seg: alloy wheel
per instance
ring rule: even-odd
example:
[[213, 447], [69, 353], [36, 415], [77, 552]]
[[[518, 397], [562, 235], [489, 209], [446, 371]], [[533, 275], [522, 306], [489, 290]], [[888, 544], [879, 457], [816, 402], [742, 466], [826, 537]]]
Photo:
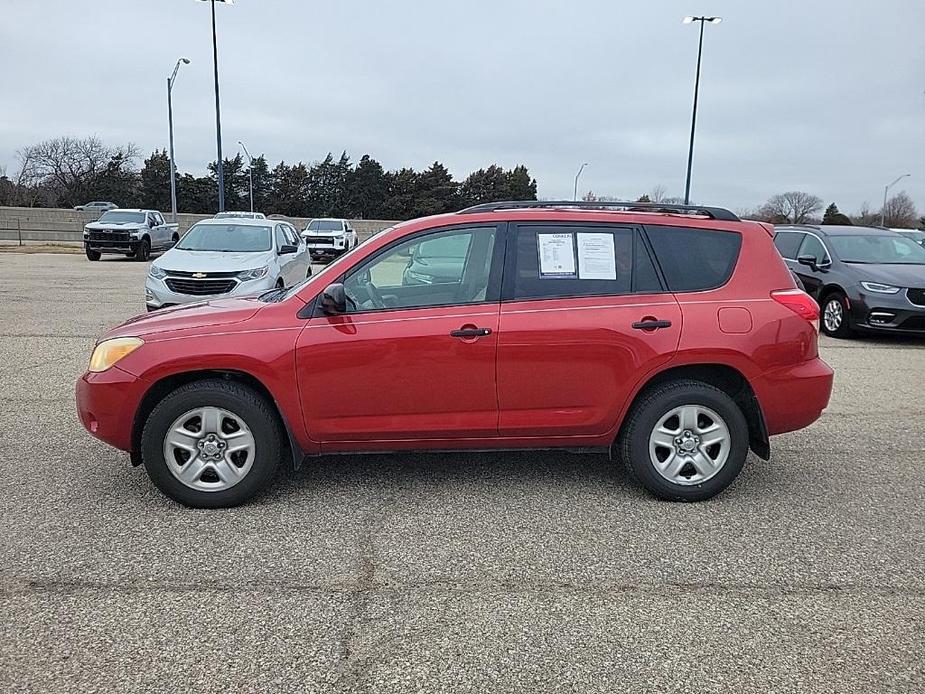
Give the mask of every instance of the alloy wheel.
[[208, 406], [188, 411], [176, 419], [169, 428], [164, 438], [163, 453], [168, 468], [175, 478], [188, 487], [201, 491], [225, 491], [244, 479], [253, 465], [255, 452], [255, 439], [250, 429], [241, 417], [225, 409]]
[[841, 326], [844, 319], [844, 310], [841, 301], [836, 298], [832, 298], [826, 303], [823, 314], [823, 321], [827, 331], [833, 333], [838, 331]]
[[649, 437], [649, 455], [651, 464], [662, 477], [672, 483], [685, 486], [700, 484], [714, 477], [724, 466], [729, 456], [732, 440], [727, 424], [715, 411], [702, 405], [688, 404], [670, 410], [658, 420]]

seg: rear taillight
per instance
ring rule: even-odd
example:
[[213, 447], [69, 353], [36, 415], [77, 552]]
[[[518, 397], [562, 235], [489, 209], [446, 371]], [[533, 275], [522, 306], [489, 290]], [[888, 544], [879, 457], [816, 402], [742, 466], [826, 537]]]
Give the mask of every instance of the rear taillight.
[[785, 290], [775, 290], [770, 293], [771, 298], [783, 305], [813, 324], [817, 331], [819, 330], [820, 311], [816, 301], [810, 296], [801, 290], [797, 289], [787, 289]]

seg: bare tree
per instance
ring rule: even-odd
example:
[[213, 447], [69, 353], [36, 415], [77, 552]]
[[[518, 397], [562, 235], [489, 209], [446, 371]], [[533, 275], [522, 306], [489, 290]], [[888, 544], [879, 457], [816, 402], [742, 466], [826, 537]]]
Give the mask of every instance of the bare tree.
[[762, 207], [759, 213], [773, 223], [791, 223], [798, 224], [811, 222], [823, 207], [823, 200], [814, 195], [799, 191], [792, 191], [776, 195], [769, 199]]
[[650, 201], [654, 203], [667, 203], [668, 197], [667, 192], [667, 188], [660, 184], [653, 187], [649, 193], [647, 194]]
[[883, 221], [884, 225], [891, 228], [908, 228], [912, 229], [916, 227], [919, 216], [914, 204], [909, 195], [904, 190], [889, 199], [882, 211]]
[[858, 212], [850, 217], [853, 224], [859, 226], [878, 226], [880, 223], [880, 216], [879, 211], [872, 211], [868, 202], [864, 202]]
[[111, 173], [113, 163], [120, 169], [130, 169], [139, 156], [139, 150], [134, 144], [118, 147], [107, 146], [97, 137], [80, 138], [58, 137], [23, 148], [17, 152], [20, 164], [18, 182], [23, 186], [34, 189], [43, 188], [52, 191], [64, 204], [70, 204], [88, 194], [97, 181], [107, 170]]

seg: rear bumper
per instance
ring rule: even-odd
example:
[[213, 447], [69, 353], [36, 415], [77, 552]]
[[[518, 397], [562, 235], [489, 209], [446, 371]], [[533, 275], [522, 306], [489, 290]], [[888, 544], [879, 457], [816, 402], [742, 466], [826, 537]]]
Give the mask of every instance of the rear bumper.
[[833, 387], [834, 371], [820, 358], [816, 358], [801, 364], [780, 369], [766, 374], [755, 380], [752, 385], [761, 407], [769, 435], [781, 434], [803, 428], [818, 420], [824, 410], [828, 405]]
[[86, 373], [76, 383], [76, 402], [79, 419], [90, 434], [116, 448], [127, 451], [131, 450], [134, 417], [147, 386], [146, 382], [114, 366], [102, 373]]

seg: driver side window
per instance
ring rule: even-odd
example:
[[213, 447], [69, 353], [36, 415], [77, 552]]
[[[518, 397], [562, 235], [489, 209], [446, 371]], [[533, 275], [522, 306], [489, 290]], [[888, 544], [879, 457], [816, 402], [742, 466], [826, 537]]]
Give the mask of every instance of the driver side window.
[[497, 228], [491, 226], [459, 229], [419, 236], [397, 244], [358, 268], [345, 278], [344, 283], [349, 313], [389, 309], [404, 309], [446, 305], [464, 305], [486, 301]]
[[803, 242], [799, 250], [798, 255], [812, 255], [815, 259], [817, 264], [823, 265], [829, 261], [828, 255], [824, 246], [818, 238], [810, 234], [806, 234]]

